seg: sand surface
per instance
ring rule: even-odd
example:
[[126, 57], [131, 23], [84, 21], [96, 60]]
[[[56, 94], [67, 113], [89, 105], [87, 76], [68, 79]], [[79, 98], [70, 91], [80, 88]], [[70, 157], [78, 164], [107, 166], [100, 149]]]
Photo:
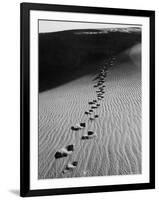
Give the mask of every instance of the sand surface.
[[[85, 111], [89, 110], [90, 106], [88, 102], [96, 98], [95, 88], [93, 86], [94, 80], [93, 82], [94, 75], [85, 76], [83, 77], [53, 89], [39, 94], [39, 161], [38, 159], [39, 168], [38, 175], [39, 179], [73, 177], [96, 176], [118, 175], [135, 174], [141, 173], [141, 72], [140, 65], [136, 65], [132, 60], [126, 60], [121, 62], [117, 61], [116, 65], [111, 68], [105, 82], [105, 98], [100, 102], [101, 106], [94, 112], [99, 115], [99, 118], [92, 122], [88, 118], [84, 113]], [[70, 144], [74, 144], [74, 149], [73, 153], [63, 158], [55, 159], [55, 153], [60, 149]], [[89, 140], [81, 140], [82, 135], [86, 134], [88, 130], [93, 130], [98, 136]], [[86, 128], [79, 131], [72, 131], [70, 127], [80, 122], [86, 122]], [[79, 162], [76, 168], [65, 173], [62, 173], [68, 163], [75, 161]]]

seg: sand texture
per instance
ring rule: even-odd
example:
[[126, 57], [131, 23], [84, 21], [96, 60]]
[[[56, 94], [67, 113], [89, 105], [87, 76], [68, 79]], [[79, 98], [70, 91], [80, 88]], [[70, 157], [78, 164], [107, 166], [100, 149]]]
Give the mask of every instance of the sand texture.
[[[99, 102], [100, 106], [96, 109], [94, 111], [93, 115], [98, 114], [100, 116], [96, 119], [91, 121], [84, 111], [88, 111], [91, 107], [87, 102], [97, 99], [96, 90], [98, 90], [92, 86], [97, 82], [93, 79], [97, 76], [94, 74], [87, 75], [50, 90], [40, 93], [39, 94], [39, 143], [38, 174], [38, 178], [42, 179], [72, 177], [97, 176], [119, 175], [136, 174], [141, 173], [141, 89], [141, 71], [140, 66], [133, 61], [133, 55], [131, 59], [123, 60], [117, 58], [116, 64], [110, 68], [106, 78], [104, 92], [105, 90], [104, 98]], [[55, 157], [56, 152], [70, 144], [74, 144], [74, 148], [73, 152], [64, 157], [57, 159]], [[82, 122], [86, 122], [86, 127], [76, 131], [72, 131], [70, 127]], [[92, 131], [96, 133], [96, 137], [90, 139], [82, 140], [82, 136], [87, 134], [88, 131]], [[79, 164], [71, 170], [65, 170], [66, 166], [70, 163], [75, 161]]]

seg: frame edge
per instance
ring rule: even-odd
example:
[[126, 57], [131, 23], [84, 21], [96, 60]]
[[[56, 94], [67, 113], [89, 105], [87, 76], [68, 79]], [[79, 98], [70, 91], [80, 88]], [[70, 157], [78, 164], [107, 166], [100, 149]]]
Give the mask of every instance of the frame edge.
[[[20, 196], [25, 197], [31, 196], [58, 195], [84, 193], [105, 192], [130, 190], [149, 189], [155, 189], [155, 127], [155, 119], [154, 115], [155, 111], [155, 11], [145, 10], [140, 10], [120, 9], [114, 8], [86, 7], [80, 6], [62, 5], [27, 3], [21, 3], [20, 6], [20, 67], [20, 95], [20, 103], [21, 101], [20, 110], [20, 119], [21, 117], [20, 126]], [[49, 7], [56, 9], [56, 7], [58, 11], [67, 11], [69, 12], [76, 7], [75, 11], [79, 12], [83, 12], [82, 9], [84, 9], [84, 12], [89, 12], [94, 13], [101, 12], [99, 13], [104, 14], [109, 10], [108, 14], [118, 11], [118, 14], [128, 15], [128, 13], [133, 16], [139, 14], [140, 11], [142, 14], [137, 16], [146, 16], [150, 18], [150, 118], [151, 131], [154, 133], [150, 135], [150, 183], [132, 184], [130, 189], [129, 184], [125, 185], [116, 185], [116, 188], [113, 189], [111, 185], [106, 188], [101, 186], [93, 187], [68, 188], [64, 188], [63, 192], [59, 189], [30, 190], [30, 137], [28, 133], [30, 133], [29, 126], [30, 128], [29, 119], [29, 100], [30, 96], [29, 91], [30, 91], [29, 72], [29, 15], [30, 10], [44, 10]], [[126, 11], [126, 14], [121, 13]]]

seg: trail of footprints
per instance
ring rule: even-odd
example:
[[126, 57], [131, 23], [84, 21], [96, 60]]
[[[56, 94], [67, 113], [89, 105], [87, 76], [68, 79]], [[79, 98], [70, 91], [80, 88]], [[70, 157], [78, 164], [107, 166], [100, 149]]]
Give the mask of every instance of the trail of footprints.
[[[112, 57], [106, 61], [106, 63], [100, 68], [99, 73], [93, 80], [93, 84], [94, 82], [96, 83], [92, 86], [96, 89], [96, 99], [92, 99], [94, 100], [88, 102], [89, 107], [90, 106], [89, 110], [85, 111], [84, 114], [85, 115], [88, 117], [88, 121], [94, 122], [96, 120], [100, 117], [98, 114], [95, 114], [95, 110], [99, 109], [101, 104], [101, 102], [104, 98], [105, 91], [104, 88], [106, 87], [105, 84], [105, 80], [109, 72], [108, 69], [109, 68], [115, 64], [113, 63], [117, 60], [116, 59], [114, 56]], [[71, 154], [75, 151], [75, 145], [73, 144], [67, 145], [69, 146], [64, 147], [55, 153], [55, 159], [58, 159], [66, 157]], [[69, 162], [65, 167], [62, 172], [64, 174], [69, 172], [73, 170], [77, 167], [78, 163], [78, 161], [72, 161], [74, 162]], [[96, 134], [93, 130], [89, 130], [89, 126], [88, 129], [87, 134], [81, 136], [81, 141], [84, 140], [89, 140], [94, 138], [97, 137], [97, 132]], [[85, 128], [88, 124], [89, 123], [83, 122], [79, 123], [74, 126], [70, 127], [71, 130], [75, 132], [79, 132], [80, 134], [80, 130]]]

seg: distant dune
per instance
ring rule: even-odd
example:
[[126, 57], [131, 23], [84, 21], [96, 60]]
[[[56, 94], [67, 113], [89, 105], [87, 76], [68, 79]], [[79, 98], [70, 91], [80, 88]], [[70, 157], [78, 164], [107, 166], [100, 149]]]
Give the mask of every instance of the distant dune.
[[130, 27], [132, 28], [117, 28], [95, 29], [82, 29], [62, 31], [58, 32], [46, 33], [40, 33], [39, 36], [39, 91], [41, 92], [58, 86], [85, 75], [89, 75], [91, 71], [91, 73], [96, 72], [96, 67], [95, 63], [98, 63], [108, 58], [113, 54], [115, 55], [127, 49], [141, 41], [141, 28]]
[[[137, 46], [128, 51], [129, 57], [125, 54], [118, 57], [117, 62], [110, 70], [106, 79], [105, 96], [104, 100], [101, 101], [101, 106], [94, 112], [100, 116], [93, 122], [89, 121], [87, 116], [83, 113], [89, 109], [88, 102], [96, 98], [95, 90], [93, 87], [93, 80], [96, 74], [92, 73], [86, 74], [76, 79], [39, 94], [39, 165], [38, 178], [41, 179], [71, 177], [98, 176], [116, 175], [137, 174], [141, 174], [141, 89], [141, 66], [137, 60], [139, 58], [140, 52], [139, 46]], [[74, 144], [75, 149], [73, 153], [64, 158], [55, 159], [55, 153], [60, 149], [70, 144]], [[69, 161], [78, 161], [78, 166], [73, 170], [64, 174], [62, 172]], [[81, 140], [81, 136], [85, 134], [89, 130], [93, 130], [98, 136], [92, 140]], [[70, 129], [73, 125], [80, 122], [86, 122], [87, 126], [82, 130], [75, 132]], [[136, 52], [138, 47], [138, 54], [133, 53]]]

